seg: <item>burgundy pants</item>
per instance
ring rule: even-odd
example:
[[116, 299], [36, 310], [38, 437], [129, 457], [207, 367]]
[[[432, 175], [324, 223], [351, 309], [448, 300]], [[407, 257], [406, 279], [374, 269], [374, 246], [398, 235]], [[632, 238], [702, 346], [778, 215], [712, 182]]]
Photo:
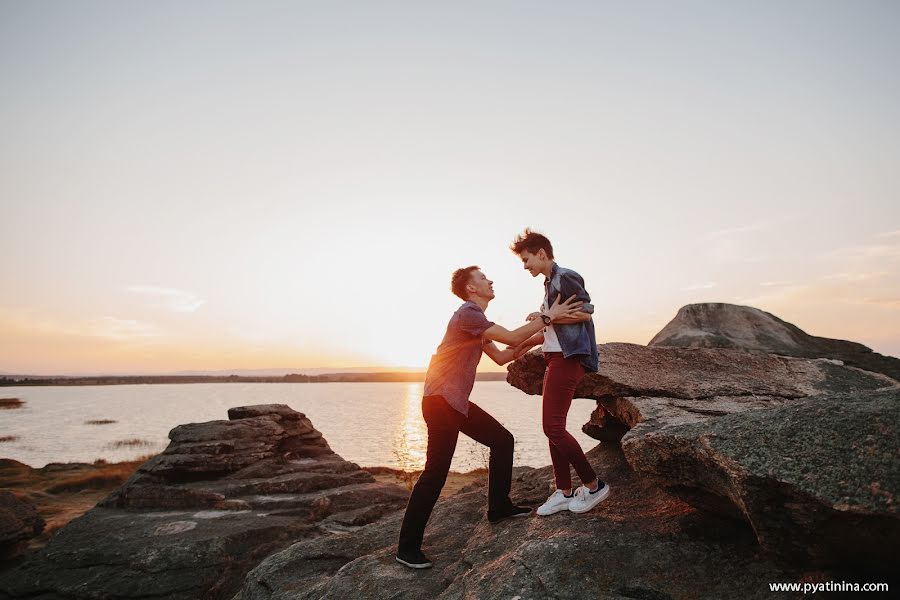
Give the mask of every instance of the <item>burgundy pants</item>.
[[547, 367], [543, 378], [543, 408], [542, 412], [543, 430], [548, 439], [557, 490], [572, 488], [570, 465], [572, 465], [582, 482], [586, 484], [596, 479], [596, 474], [584, 454], [578, 442], [566, 429], [567, 415], [577, 386], [586, 372], [577, 357], [564, 358], [562, 352], [549, 352], [544, 354]]

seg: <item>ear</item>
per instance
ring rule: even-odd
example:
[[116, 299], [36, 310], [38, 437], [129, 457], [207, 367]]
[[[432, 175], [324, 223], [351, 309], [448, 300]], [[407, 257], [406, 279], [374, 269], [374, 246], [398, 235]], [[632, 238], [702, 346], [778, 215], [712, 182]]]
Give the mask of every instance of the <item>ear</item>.
[[544, 261], [548, 260], [548, 258], [545, 249], [541, 248], [540, 248], [538, 252], [539, 258]]

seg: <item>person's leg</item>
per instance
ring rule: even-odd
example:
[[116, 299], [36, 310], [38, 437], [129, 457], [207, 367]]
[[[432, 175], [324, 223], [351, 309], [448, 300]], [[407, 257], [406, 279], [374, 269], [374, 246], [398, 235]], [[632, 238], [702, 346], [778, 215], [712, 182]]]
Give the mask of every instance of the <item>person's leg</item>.
[[428, 433], [426, 464], [410, 495], [400, 532], [398, 548], [400, 552], [414, 552], [421, 550], [425, 527], [447, 477], [458, 437], [459, 428], [464, 419], [463, 415], [448, 405], [446, 401], [440, 396], [423, 397], [422, 407]]
[[468, 416], [461, 426], [460, 431], [474, 440], [490, 448], [488, 508], [490, 512], [502, 511], [508, 509], [512, 504], [509, 495], [511, 486], [514, 443], [514, 438], [511, 433], [491, 416], [475, 404], [470, 402]]
[[561, 356], [548, 358], [547, 369], [545, 373], [543, 394], [544, 432], [561, 459], [568, 463], [563, 467], [558, 468], [554, 459], [554, 470], [559, 490], [571, 486], [568, 464], [572, 464], [583, 484], [593, 483], [597, 478], [596, 473], [586, 458], [577, 440], [566, 431], [566, 418], [577, 386], [584, 375], [584, 368], [576, 358], [565, 359]]
[[543, 430], [548, 439], [548, 443], [554, 474], [556, 488], [563, 491], [567, 494], [571, 494], [572, 482], [570, 472], [570, 463], [561, 450], [557, 448], [549, 432], [553, 432], [556, 437], [560, 430], [565, 432], [568, 407], [563, 415], [560, 423], [560, 412], [553, 397], [548, 397], [548, 392], [551, 388], [552, 382], [549, 381], [550, 367], [550, 359], [548, 358], [543, 380], [542, 417]]

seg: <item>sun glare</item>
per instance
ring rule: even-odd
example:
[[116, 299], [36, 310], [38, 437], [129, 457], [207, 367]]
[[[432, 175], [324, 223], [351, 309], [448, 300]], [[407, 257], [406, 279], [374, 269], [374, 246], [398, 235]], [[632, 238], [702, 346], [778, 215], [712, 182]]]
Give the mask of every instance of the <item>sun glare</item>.
[[393, 446], [399, 468], [408, 471], [423, 469], [425, 463], [427, 443], [427, 429], [421, 411], [421, 401], [423, 389], [423, 383], [410, 383], [405, 386], [402, 418], [398, 423], [395, 431]]

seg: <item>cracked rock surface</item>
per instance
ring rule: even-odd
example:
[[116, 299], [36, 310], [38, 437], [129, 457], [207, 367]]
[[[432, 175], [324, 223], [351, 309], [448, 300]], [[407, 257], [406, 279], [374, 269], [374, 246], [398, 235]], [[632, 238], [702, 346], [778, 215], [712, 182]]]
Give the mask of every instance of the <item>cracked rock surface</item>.
[[145, 462], [121, 488], [57, 533], [43, 549], [0, 577], [0, 598], [169, 598], [173, 599], [230, 598], [239, 587], [245, 574], [266, 557], [300, 540], [354, 531], [404, 507], [409, 493], [399, 486], [377, 483], [373, 476], [335, 454], [305, 416], [284, 405], [260, 405], [230, 409], [228, 420], [177, 426], [169, 434], [171, 443], [163, 453]]
[[791, 562], [827, 565], [852, 564], [892, 571], [900, 564], [900, 466], [896, 452], [900, 445], [900, 388], [886, 391], [813, 397], [775, 408], [728, 415], [708, 422], [672, 426], [644, 434], [628, 435], [622, 445], [629, 463], [643, 476], [651, 476], [693, 506], [748, 520], [763, 548]]

